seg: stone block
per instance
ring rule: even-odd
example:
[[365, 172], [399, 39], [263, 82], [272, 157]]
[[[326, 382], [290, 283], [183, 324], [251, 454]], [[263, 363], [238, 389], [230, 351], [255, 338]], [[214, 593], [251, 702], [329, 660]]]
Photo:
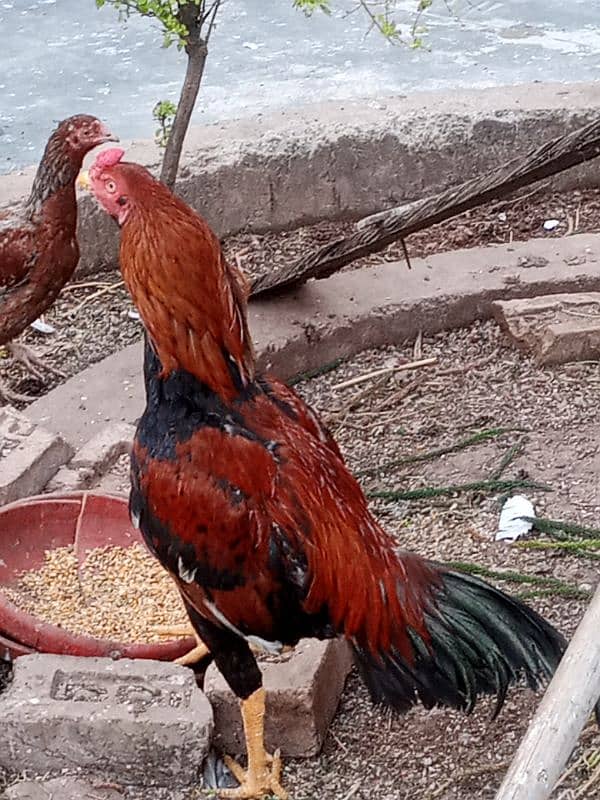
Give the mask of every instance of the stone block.
[[[267, 748], [272, 751], [280, 747], [283, 756], [298, 757], [313, 756], [320, 751], [328, 728], [335, 713], [349, 671], [352, 665], [352, 655], [348, 644], [342, 640], [319, 641], [302, 639], [288, 660], [279, 662], [260, 661], [266, 695], [265, 735]], [[215, 718], [215, 743], [225, 753], [241, 753], [245, 749], [239, 702], [215, 666], [211, 663], [205, 676], [205, 692], [213, 707]]]
[[110, 467], [118, 457], [130, 451], [136, 428], [126, 423], [114, 423], [104, 427], [78, 451], [72, 459], [69, 466], [73, 469], [92, 469], [95, 474], [100, 474]]
[[587, 360], [597, 360], [600, 356], [600, 292], [586, 292], [573, 294], [558, 294], [504, 301], [497, 301], [492, 304], [494, 315], [500, 326], [517, 346], [527, 352], [532, 353], [538, 365], [548, 365]]
[[26, 417], [13, 409], [5, 407], [0, 410], [0, 505], [40, 492], [61, 466], [67, 462], [73, 453], [72, 448], [60, 436], [34, 424]]
[[0, 764], [14, 772], [26, 771], [30, 775], [57, 775], [64, 771], [81, 770], [87, 780], [97, 776], [123, 784], [165, 786], [188, 786], [198, 783], [200, 769], [209, 747], [213, 726], [213, 714], [207, 698], [197, 687], [193, 673], [185, 668], [162, 662], [69, 657], [37, 654], [16, 659], [13, 682], [0, 698], [2, 733], [0, 744]]

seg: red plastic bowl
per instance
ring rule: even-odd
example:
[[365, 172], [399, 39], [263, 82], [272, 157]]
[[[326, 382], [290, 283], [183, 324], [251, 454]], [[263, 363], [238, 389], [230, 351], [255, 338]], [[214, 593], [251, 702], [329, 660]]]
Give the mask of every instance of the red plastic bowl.
[[32, 651], [83, 656], [104, 656], [166, 660], [173, 660], [190, 650], [196, 644], [192, 638], [181, 639], [153, 644], [125, 643], [72, 633], [38, 618], [16, 607], [2, 591], [2, 587], [16, 583], [21, 572], [42, 566], [46, 550], [74, 544], [79, 559], [83, 562], [88, 551], [95, 547], [115, 545], [126, 547], [142, 541], [140, 534], [131, 526], [126, 499], [120, 497], [92, 492], [77, 492], [66, 494], [49, 494], [27, 498], [0, 508], [0, 651], [7, 649], [13, 657]]

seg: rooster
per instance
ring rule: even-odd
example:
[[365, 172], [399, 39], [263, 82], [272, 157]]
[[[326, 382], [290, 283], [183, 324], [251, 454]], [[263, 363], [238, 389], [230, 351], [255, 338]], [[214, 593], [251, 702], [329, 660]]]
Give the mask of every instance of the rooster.
[[[42, 369], [61, 374], [21, 344], [10, 343], [54, 303], [60, 291], [71, 277], [79, 261], [79, 249], [76, 236], [77, 208], [75, 193], [75, 182], [86, 154], [97, 145], [117, 140], [97, 118], [87, 115], [75, 115], [61, 122], [50, 137], [34, 180], [30, 196], [23, 206], [0, 215], [0, 342], [38, 378]], [[0, 401], [28, 401], [29, 397], [13, 392], [0, 384]]]
[[131, 464], [130, 513], [149, 548], [176, 581], [193, 627], [241, 703], [248, 761], [246, 769], [225, 757], [240, 786], [219, 792], [226, 797], [257, 798], [268, 792], [285, 799], [279, 752], [269, 756], [264, 747], [265, 696], [253, 646], [276, 652], [304, 637], [328, 638], [344, 635], [353, 647], [359, 669], [374, 701], [403, 713], [420, 700], [428, 709], [439, 704], [471, 712], [480, 693], [496, 694], [499, 712], [509, 685], [522, 678], [534, 689], [553, 674], [566, 645], [562, 636], [535, 611], [484, 582], [404, 551], [397, 552], [393, 542], [372, 516], [360, 486], [346, 468], [336, 444], [310, 408], [284, 383], [257, 370], [247, 319], [246, 298], [239, 273], [225, 261], [218, 239], [202, 218], [141, 166], [123, 161], [123, 151], [115, 148], [101, 153], [89, 172], [89, 185], [99, 203], [121, 227], [120, 262], [123, 277], [147, 330], [144, 367], [146, 407], [136, 432]]

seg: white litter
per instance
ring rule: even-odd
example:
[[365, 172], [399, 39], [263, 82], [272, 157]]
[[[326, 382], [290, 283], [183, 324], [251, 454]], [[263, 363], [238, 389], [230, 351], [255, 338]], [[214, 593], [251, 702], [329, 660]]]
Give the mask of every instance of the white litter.
[[140, 320], [140, 316], [139, 312], [133, 309], [130, 309], [127, 313], [127, 315], [130, 319], [135, 320]]
[[502, 212], [498, 214], [498, 217], [499, 221], [504, 222], [508, 221], [507, 220], [507, 214], [504, 212]]
[[554, 230], [556, 228], [560, 225], [560, 221], [556, 219], [548, 219], [550, 220], [546, 220], [543, 224], [543, 228], [548, 231]]
[[533, 526], [532, 522], [525, 518], [535, 518], [535, 511], [532, 502], [526, 497], [522, 495], [515, 495], [506, 501], [501, 511], [498, 530], [495, 537], [495, 541], [504, 541], [513, 542], [531, 530]]
[[56, 332], [55, 327], [50, 324], [45, 322], [42, 318], [38, 318], [29, 326], [38, 332], [48, 335]]

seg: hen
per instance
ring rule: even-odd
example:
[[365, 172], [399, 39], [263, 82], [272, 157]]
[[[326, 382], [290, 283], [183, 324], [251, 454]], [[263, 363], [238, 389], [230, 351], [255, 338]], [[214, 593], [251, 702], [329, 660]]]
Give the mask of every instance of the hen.
[[[76, 236], [77, 210], [75, 191], [75, 182], [85, 156], [94, 147], [116, 139], [97, 118], [87, 115], [75, 115], [61, 122], [50, 137], [35, 177], [29, 198], [22, 207], [5, 212], [0, 217], [0, 345], [4, 345], [36, 375], [44, 368], [56, 372], [22, 344], [9, 343], [52, 305], [63, 287], [71, 277], [79, 261], [79, 249]], [[0, 402], [30, 399], [0, 384]]]
[[203, 219], [140, 166], [122, 161], [123, 150], [106, 150], [90, 171], [90, 185], [99, 202], [121, 227], [120, 260], [123, 276], [148, 332], [144, 365], [147, 405], [137, 428], [132, 457], [130, 511], [148, 546], [176, 581], [194, 628], [241, 703], [248, 757], [247, 771], [228, 759], [240, 787], [221, 791], [224, 796], [250, 799], [271, 792], [286, 798], [280, 782], [280, 757], [266, 753], [263, 740], [265, 704], [261, 675], [250, 646], [276, 651], [305, 637], [329, 638], [341, 635], [349, 641], [373, 700], [402, 713], [419, 701], [429, 708], [439, 704], [471, 712], [480, 693], [494, 693], [501, 708], [509, 685], [523, 677], [533, 689], [552, 675], [566, 645], [562, 636], [535, 611], [484, 582], [397, 548], [372, 515], [358, 483], [349, 473], [333, 440], [307, 405], [281, 381], [257, 371], [246, 315], [246, 301], [239, 274], [225, 261], [218, 240]]

